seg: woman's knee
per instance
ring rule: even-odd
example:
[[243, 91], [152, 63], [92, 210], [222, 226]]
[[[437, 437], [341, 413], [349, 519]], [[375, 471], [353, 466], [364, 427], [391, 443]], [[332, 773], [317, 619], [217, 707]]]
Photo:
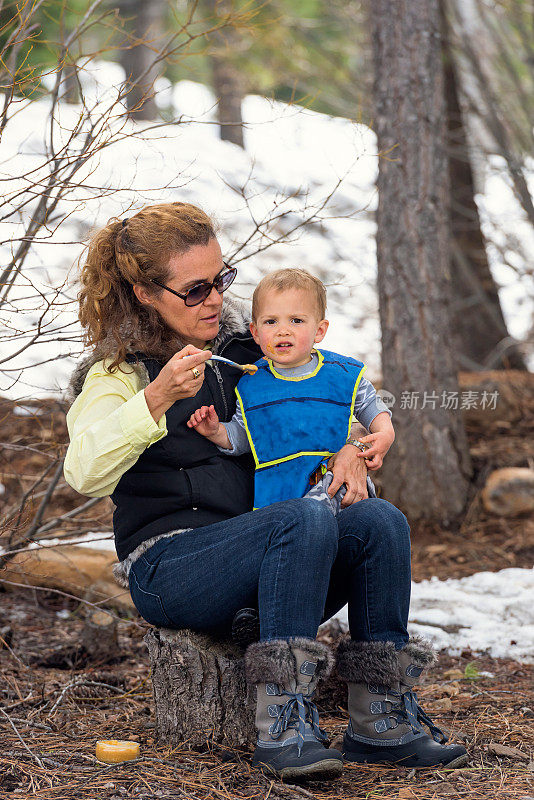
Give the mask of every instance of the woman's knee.
[[397, 533], [404, 533], [409, 535], [410, 531], [410, 527], [407, 518], [400, 509], [384, 499], [377, 498], [373, 500], [380, 505], [380, 514], [385, 523], [390, 528]]
[[361, 531], [365, 531], [371, 536], [377, 536], [387, 540], [392, 539], [397, 540], [409, 540], [410, 534], [410, 527], [406, 516], [395, 506], [390, 502], [380, 498], [369, 498], [346, 508], [344, 513], [343, 527], [349, 526]]
[[337, 550], [339, 532], [336, 520], [332, 512], [325, 503], [309, 499], [301, 498], [280, 503], [281, 517], [286, 523], [285, 527], [293, 531], [296, 538], [304, 544], [315, 544], [324, 549], [329, 544], [333, 551]]

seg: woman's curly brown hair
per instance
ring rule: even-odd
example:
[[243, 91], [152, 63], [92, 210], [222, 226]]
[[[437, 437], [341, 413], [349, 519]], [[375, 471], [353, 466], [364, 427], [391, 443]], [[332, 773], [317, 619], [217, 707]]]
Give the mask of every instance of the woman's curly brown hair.
[[113, 372], [125, 358], [126, 354], [138, 351], [164, 362], [175, 352], [172, 345], [177, 336], [166, 324], [154, 308], [139, 302], [132, 288], [134, 284], [141, 284], [156, 296], [165, 291], [151, 282], [155, 279], [165, 283], [169, 277], [168, 265], [171, 256], [182, 254], [195, 245], [207, 245], [216, 235], [214, 223], [202, 210], [191, 204], [176, 202], [146, 207], [125, 220], [114, 218], [93, 236], [88, 247], [87, 257], [80, 273], [82, 287], [78, 294], [80, 322], [85, 330], [84, 343], [98, 348], [102, 358], [111, 358], [112, 362], [107, 368]]

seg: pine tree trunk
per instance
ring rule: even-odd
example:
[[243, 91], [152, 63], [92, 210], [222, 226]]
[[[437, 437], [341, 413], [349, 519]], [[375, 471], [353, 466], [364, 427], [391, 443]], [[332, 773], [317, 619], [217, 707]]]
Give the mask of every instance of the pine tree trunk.
[[126, 103], [129, 115], [132, 119], [141, 120], [156, 119], [159, 113], [154, 95], [154, 84], [162, 68], [161, 62], [156, 63], [159, 42], [163, 26], [162, 22], [166, 6], [165, 0], [120, 0], [121, 15], [126, 19], [125, 26], [131, 39], [123, 42], [123, 46], [119, 52], [119, 60], [125, 72]]
[[459, 409], [447, 408], [442, 394], [458, 392], [457, 361], [451, 339], [450, 312], [450, 286], [449, 191], [445, 139], [446, 112], [441, 58], [439, 0], [412, 0], [408, 3], [391, 0], [376, 0], [372, 11], [376, 109], [376, 130], [381, 156], [379, 160], [377, 232], [378, 285], [382, 338], [383, 387], [395, 395], [394, 415], [397, 439], [385, 462], [382, 477], [387, 499], [399, 506], [410, 519], [431, 518], [446, 524], [461, 513], [466, 503], [470, 464], [465, 432]]
[[255, 701], [255, 688], [245, 684], [243, 653], [234, 643], [213, 640], [207, 636], [186, 630], [152, 629], [145, 636], [152, 668], [152, 679], [156, 710], [157, 736], [172, 746], [184, 744], [192, 748], [204, 748], [209, 741], [231, 747], [252, 747], [256, 738], [254, 723]]
[[[239, 51], [240, 41], [240, 34], [235, 26], [231, 22], [210, 33], [209, 56], [211, 66], [214, 91], [217, 99], [217, 112], [220, 129], [220, 140], [228, 141], [244, 148], [242, 112], [241, 108], [244, 95], [244, 83], [241, 73], [232, 60], [232, 55]], [[231, 0], [203, 0], [203, 7], [212, 19], [213, 24], [221, 24], [227, 16], [231, 14], [233, 7]]]
[[[451, 232], [452, 238], [451, 269], [453, 300], [451, 310], [451, 322], [457, 338], [460, 366], [465, 369], [485, 368], [487, 358], [493, 353], [498, 353], [500, 344], [510, 338], [502, 311], [497, 288], [489, 267], [477, 206], [474, 197], [475, 192], [467, 139], [459, 97], [457, 81], [458, 77], [449, 43], [449, 31], [443, 0], [441, 0], [442, 44], [445, 82], [445, 97], [447, 109], [448, 161], [451, 192]], [[525, 369], [524, 359], [515, 346], [507, 349], [502, 357], [497, 356], [488, 368], [504, 368]]]

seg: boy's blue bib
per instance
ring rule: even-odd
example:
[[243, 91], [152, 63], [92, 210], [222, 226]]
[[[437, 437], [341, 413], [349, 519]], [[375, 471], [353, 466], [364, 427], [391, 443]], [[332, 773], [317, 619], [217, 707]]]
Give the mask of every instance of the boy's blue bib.
[[240, 378], [236, 392], [256, 466], [254, 508], [260, 508], [282, 500], [302, 497], [308, 489], [310, 476], [324, 458], [336, 453], [345, 443], [351, 428], [354, 405], [358, 386], [366, 367], [358, 360], [331, 352], [317, 350], [319, 362], [314, 372], [302, 377], [290, 378], [278, 373], [270, 360], [261, 359], [256, 362], [258, 373]]

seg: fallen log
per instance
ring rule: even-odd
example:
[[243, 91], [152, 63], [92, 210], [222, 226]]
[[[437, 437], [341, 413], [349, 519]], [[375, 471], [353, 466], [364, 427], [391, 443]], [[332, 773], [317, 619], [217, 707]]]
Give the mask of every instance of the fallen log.
[[114, 552], [76, 546], [62, 545], [55, 547], [43, 547], [16, 554], [5, 566], [0, 573], [1, 584], [8, 590], [18, 587], [10, 587], [9, 582], [31, 586], [40, 586], [61, 590], [77, 597], [124, 611], [135, 609], [128, 590], [119, 587], [112, 574], [112, 567], [117, 561]]
[[[465, 423], [481, 425], [489, 425], [499, 421], [512, 424], [522, 418], [525, 409], [531, 404], [534, 393], [534, 377], [533, 373], [517, 370], [489, 370], [477, 372], [459, 371], [458, 376], [459, 393], [456, 406], [451, 402], [451, 406], [460, 410]], [[373, 383], [377, 389], [388, 388], [382, 386], [382, 379], [376, 378]], [[437, 402], [442, 403], [441, 396]]]
[[486, 511], [500, 516], [513, 517], [534, 512], [534, 470], [526, 468], [510, 467], [496, 470], [490, 474], [482, 491], [482, 501]]

